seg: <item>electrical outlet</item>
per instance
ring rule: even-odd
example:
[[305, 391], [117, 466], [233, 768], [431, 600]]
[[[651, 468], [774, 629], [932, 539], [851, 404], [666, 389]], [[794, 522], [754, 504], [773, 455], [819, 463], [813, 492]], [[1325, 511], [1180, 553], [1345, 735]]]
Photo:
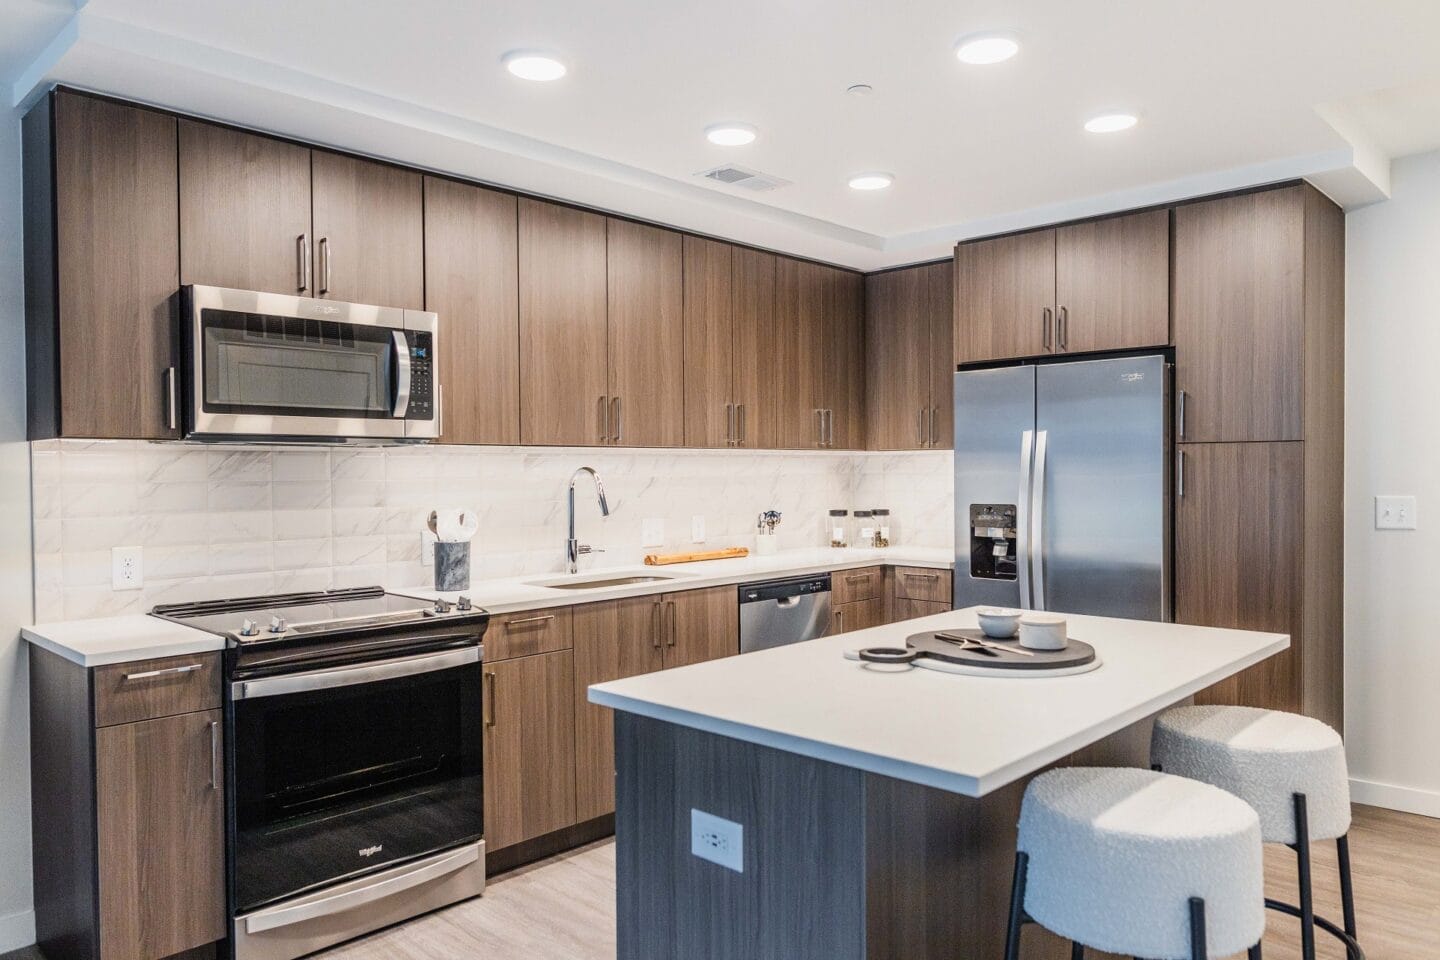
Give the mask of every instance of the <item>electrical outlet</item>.
[[641, 547], [656, 547], [663, 546], [664, 540], [664, 520], [652, 518], [642, 520]]
[[1417, 528], [1416, 498], [1412, 496], [1375, 496], [1375, 528], [1381, 530], [1413, 530]]
[[702, 515], [693, 515], [691, 525], [691, 539], [693, 543], [704, 543], [706, 538], [705, 527], [705, 517]]
[[112, 590], [119, 591], [140, 589], [143, 585], [143, 548], [139, 546], [112, 547]]
[[420, 564], [427, 567], [433, 566], [434, 560], [434, 551], [436, 540], [436, 535], [427, 530], [421, 532], [421, 551]]
[[743, 873], [743, 825], [692, 808], [691, 841], [693, 855], [739, 873]]

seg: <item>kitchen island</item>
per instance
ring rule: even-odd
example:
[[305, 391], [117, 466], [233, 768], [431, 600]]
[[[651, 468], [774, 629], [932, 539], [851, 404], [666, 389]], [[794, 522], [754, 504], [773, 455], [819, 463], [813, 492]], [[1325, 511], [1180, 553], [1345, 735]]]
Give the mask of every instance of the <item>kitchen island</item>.
[[[619, 960], [945, 960], [1001, 956], [1020, 798], [1030, 776], [1057, 764], [1146, 765], [1153, 715], [1288, 647], [1282, 635], [1079, 616], [1070, 617], [1070, 636], [1094, 645], [1102, 665], [1088, 674], [1060, 677], [966, 677], [919, 668], [869, 667], [844, 657], [847, 648], [901, 645], [912, 633], [977, 626], [973, 608], [590, 687], [590, 700], [615, 709]], [[692, 810], [741, 825], [740, 841], [722, 840], [742, 868], [738, 872], [692, 854]], [[1056, 939], [1033, 927], [1026, 933], [1025, 959], [1068, 956]]]

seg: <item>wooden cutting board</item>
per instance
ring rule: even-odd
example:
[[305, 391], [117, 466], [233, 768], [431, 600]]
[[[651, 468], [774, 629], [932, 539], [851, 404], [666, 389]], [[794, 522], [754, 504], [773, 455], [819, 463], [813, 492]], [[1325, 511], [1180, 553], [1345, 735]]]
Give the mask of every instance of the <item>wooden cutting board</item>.
[[647, 555], [644, 559], [645, 565], [664, 565], [712, 560], [738, 558], [748, 556], [749, 552], [748, 548], [740, 547], [733, 547], [713, 551], [659, 555]]

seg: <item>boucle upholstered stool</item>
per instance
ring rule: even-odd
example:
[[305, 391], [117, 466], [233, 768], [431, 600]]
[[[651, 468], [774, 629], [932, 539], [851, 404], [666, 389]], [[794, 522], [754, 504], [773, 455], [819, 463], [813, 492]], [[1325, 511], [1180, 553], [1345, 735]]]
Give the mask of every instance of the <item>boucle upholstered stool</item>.
[[[1302, 957], [1315, 960], [1315, 927], [1319, 927], [1344, 943], [1350, 960], [1363, 960], [1364, 955], [1356, 940], [1356, 924], [1347, 835], [1351, 817], [1346, 760], [1341, 737], [1324, 722], [1300, 715], [1248, 707], [1224, 706], [1194, 706], [1171, 709], [1157, 718], [1152, 736], [1151, 761], [1158, 770], [1215, 785], [1243, 799], [1258, 812], [1264, 841], [1287, 844], [1297, 853], [1300, 906], [1267, 899], [1266, 906], [1301, 919]], [[1337, 844], [1344, 929], [1314, 914], [1311, 875], [1310, 841], [1334, 839]]]
[[1005, 960], [1018, 960], [1021, 926], [1032, 921], [1072, 942], [1072, 958], [1082, 958], [1086, 947], [1138, 957], [1204, 959], [1248, 950], [1251, 960], [1258, 960], [1264, 927], [1262, 842], [1257, 814], [1245, 802], [1213, 786], [1153, 771], [1122, 768], [1056, 768], [1032, 779], [1023, 799]]

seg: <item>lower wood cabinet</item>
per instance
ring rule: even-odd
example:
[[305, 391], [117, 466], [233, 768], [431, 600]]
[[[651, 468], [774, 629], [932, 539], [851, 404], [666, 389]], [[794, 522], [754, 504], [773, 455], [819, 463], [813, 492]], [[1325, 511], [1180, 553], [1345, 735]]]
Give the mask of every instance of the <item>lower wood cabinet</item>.
[[952, 609], [951, 603], [903, 598], [896, 598], [891, 609], [890, 622], [899, 622], [946, 612]]
[[574, 659], [571, 649], [495, 662], [484, 665], [484, 769], [485, 833], [488, 852], [568, 827], [576, 822], [575, 761]]
[[832, 621], [830, 633], [835, 634], [851, 632], [885, 624], [883, 597], [877, 595], [871, 598], [833, 605], [831, 613]]
[[883, 596], [884, 588], [885, 568], [881, 566], [873, 566], [864, 568], [836, 571], [831, 574], [832, 588], [831, 605], [841, 605]]

